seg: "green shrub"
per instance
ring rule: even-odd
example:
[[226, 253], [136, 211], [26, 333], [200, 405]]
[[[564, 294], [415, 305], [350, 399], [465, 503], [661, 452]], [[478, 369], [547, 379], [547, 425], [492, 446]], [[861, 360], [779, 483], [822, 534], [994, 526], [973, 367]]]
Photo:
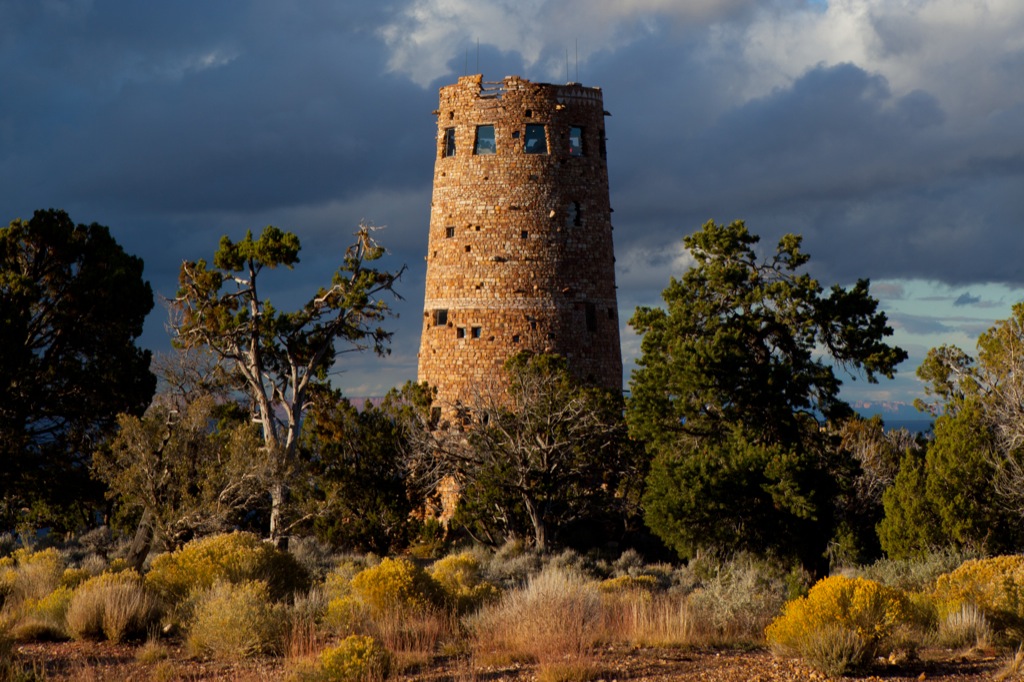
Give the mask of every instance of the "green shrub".
[[318, 658], [318, 678], [327, 682], [369, 682], [386, 679], [389, 675], [392, 667], [392, 657], [386, 648], [373, 638], [368, 636], [352, 635], [342, 640], [338, 645], [324, 650]]
[[146, 578], [147, 585], [171, 604], [185, 600], [191, 593], [210, 588], [217, 582], [239, 583], [259, 580], [267, 585], [271, 599], [280, 600], [297, 591], [306, 591], [310, 585], [309, 573], [289, 554], [249, 533], [236, 533], [217, 535], [194, 540], [175, 552], [156, 557]]
[[81, 640], [86, 639], [99, 640], [105, 638], [115, 643], [143, 636], [159, 616], [156, 599], [147, 591], [143, 579], [132, 570], [118, 573], [104, 573], [87, 580], [76, 588], [70, 602], [66, 617], [69, 634], [75, 639]]
[[351, 580], [351, 591], [353, 596], [377, 613], [412, 611], [422, 611], [444, 604], [444, 592], [440, 585], [423, 569], [408, 559], [399, 558], [395, 559], [386, 558], [378, 565], [361, 571]]
[[445, 557], [437, 561], [430, 567], [429, 572], [444, 592], [448, 602], [453, 605], [459, 613], [465, 613], [497, 598], [500, 594], [497, 586], [482, 580], [480, 560], [471, 552], [467, 551]]
[[187, 638], [188, 647], [194, 654], [211, 656], [215, 658], [232, 660], [280, 651], [288, 620], [285, 606], [272, 602], [268, 585], [261, 581], [245, 581], [237, 583], [218, 582], [197, 595], [194, 611]]
[[940, 619], [958, 610], [965, 604], [973, 604], [999, 629], [1019, 629], [1024, 627], [1024, 556], [1014, 555], [967, 561], [950, 573], [942, 575], [936, 581], [934, 593]]
[[[838, 575], [823, 579], [813, 586], [806, 596], [787, 603], [782, 614], [769, 625], [765, 634], [773, 649], [782, 654], [803, 656], [813, 663], [811, 656], [820, 656], [822, 649], [852, 650], [854, 641], [863, 641], [864, 647], [862, 656], [865, 661], [877, 653], [885, 653], [889, 639], [898, 626], [909, 622], [910, 603], [902, 592], [862, 578], [850, 578]], [[820, 641], [827, 630], [832, 641]], [[841, 633], [842, 629], [854, 634], [857, 638]]]

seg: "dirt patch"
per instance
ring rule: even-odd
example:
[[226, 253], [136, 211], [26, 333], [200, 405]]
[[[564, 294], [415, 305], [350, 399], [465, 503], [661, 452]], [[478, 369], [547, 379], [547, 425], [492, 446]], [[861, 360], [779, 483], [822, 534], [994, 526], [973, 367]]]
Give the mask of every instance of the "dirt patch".
[[[179, 645], [169, 644], [164, 659], [144, 663], [137, 660], [139, 646], [102, 643], [67, 642], [26, 644], [18, 647], [19, 657], [28, 668], [37, 671], [42, 679], [86, 681], [170, 680], [243, 682], [286, 679], [295, 668], [295, 662], [282, 659], [266, 658], [242, 662], [203, 661], [189, 658]], [[639, 649], [614, 647], [599, 650], [592, 663], [595, 680], [649, 682], [688, 680], [711, 682], [783, 682], [827, 679], [797, 660], [777, 658], [765, 649], [742, 651], [725, 650]], [[993, 651], [952, 652], [946, 651], [926, 651], [916, 660], [894, 665], [878, 664], [870, 670], [848, 679], [894, 682], [991, 680], [994, 672], [1002, 666], [1005, 656]], [[440, 659], [419, 669], [406, 671], [392, 679], [411, 682], [531, 681], [536, 679], [536, 665], [512, 664], [501, 666], [473, 665], [463, 658]]]

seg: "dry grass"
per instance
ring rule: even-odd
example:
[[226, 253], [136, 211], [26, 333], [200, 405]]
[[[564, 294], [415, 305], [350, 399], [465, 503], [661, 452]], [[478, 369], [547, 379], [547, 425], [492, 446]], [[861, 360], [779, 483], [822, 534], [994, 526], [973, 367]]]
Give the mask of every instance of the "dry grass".
[[1013, 655], [1009, 657], [993, 678], [997, 682], [1010, 682], [1024, 679], [1024, 644], [1021, 644]]
[[549, 680], [587, 679], [595, 671], [593, 649], [601, 634], [602, 621], [601, 596], [595, 583], [587, 580], [580, 573], [554, 568], [549, 568], [530, 579], [525, 587], [508, 592], [496, 603], [485, 606], [469, 620], [474, 637], [474, 649], [477, 657], [486, 662], [496, 655], [502, 659], [526, 657], [539, 663], [539, 675]]
[[964, 603], [957, 610], [950, 613], [939, 623], [938, 634], [938, 643], [950, 648], [970, 648], [975, 647], [982, 648], [992, 642], [993, 630], [983, 612], [977, 607], [970, 603]]
[[602, 628], [603, 638], [611, 642], [619, 642], [637, 646], [676, 647], [698, 644], [698, 633], [694, 617], [686, 596], [678, 593], [652, 593], [645, 590], [628, 590], [623, 592], [604, 595], [602, 602], [603, 623]]
[[132, 638], [144, 636], [159, 615], [156, 599], [147, 592], [141, 579], [133, 573], [126, 572], [118, 574], [104, 574], [86, 581], [75, 591], [67, 610], [66, 621], [69, 634], [76, 639], [106, 639], [116, 643]]

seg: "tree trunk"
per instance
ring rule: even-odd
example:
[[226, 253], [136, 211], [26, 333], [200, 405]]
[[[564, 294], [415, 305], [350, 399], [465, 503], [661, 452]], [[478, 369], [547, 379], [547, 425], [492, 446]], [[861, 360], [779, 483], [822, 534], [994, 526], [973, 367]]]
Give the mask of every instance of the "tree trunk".
[[283, 481], [276, 481], [270, 484], [271, 507], [269, 535], [271, 542], [280, 548], [286, 549], [288, 543], [287, 536], [283, 535], [283, 511], [287, 502], [288, 492], [287, 487]]
[[133, 540], [126, 557], [126, 561], [130, 567], [141, 573], [144, 562], [151, 548], [153, 536], [153, 513], [147, 508], [143, 513]]
[[532, 500], [524, 496], [524, 503], [534, 531], [535, 543], [535, 547], [537, 551], [542, 553], [546, 551], [547, 537], [547, 530], [545, 522], [542, 515]]

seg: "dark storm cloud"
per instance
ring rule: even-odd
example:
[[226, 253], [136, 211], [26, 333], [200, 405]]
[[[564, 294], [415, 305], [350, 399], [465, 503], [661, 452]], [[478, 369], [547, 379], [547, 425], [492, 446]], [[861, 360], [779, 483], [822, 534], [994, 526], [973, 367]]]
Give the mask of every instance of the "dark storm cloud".
[[953, 301], [953, 305], [958, 307], [963, 306], [974, 306], [981, 302], [981, 298], [977, 296], [972, 296], [969, 292], [965, 292], [958, 297]]
[[[0, 222], [51, 206], [67, 209], [76, 221], [106, 223], [126, 249], [142, 256], [157, 292], [171, 297], [180, 260], [211, 256], [220, 236], [274, 224], [299, 233], [305, 248], [295, 277], [280, 279], [285, 303], [327, 280], [359, 219], [388, 225], [379, 238], [394, 253], [388, 267], [411, 266], [402, 283], [392, 365], [403, 379], [414, 376], [435, 143], [436, 88], [469, 71], [493, 81], [514, 73], [539, 81], [579, 80], [604, 89], [613, 214], [624, 320], [634, 304], [659, 304], [661, 289], [689, 263], [679, 241], [707, 220], [745, 219], [768, 250], [784, 232], [803, 233], [814, 273], [826, 284], [866, 277], [891, 283], [914, 278], [968, 288], [985, 281], [1024, 286], [1024, 272], [1013, 255], [1024, 251], [1024, 89], [1020, 88], [1024, 52], [971, 26], [944, 34], [922, 17], [934, 3], [926, 0], [914, 14], [871, 0], [862, 14], [799, 0], [603, 3], [574, 0], [409, 0], [375, 3], [332, 0], [144, 3], [121, 0], [0, 0]], [[939, 320], [911, 315], [898, 320], [901, 330], [943, 334], [955, 329]], [[147, 344], [167, 344], [159, 309], [147, 325]], [[828, 41], [867, 46], [836, 57]]]

